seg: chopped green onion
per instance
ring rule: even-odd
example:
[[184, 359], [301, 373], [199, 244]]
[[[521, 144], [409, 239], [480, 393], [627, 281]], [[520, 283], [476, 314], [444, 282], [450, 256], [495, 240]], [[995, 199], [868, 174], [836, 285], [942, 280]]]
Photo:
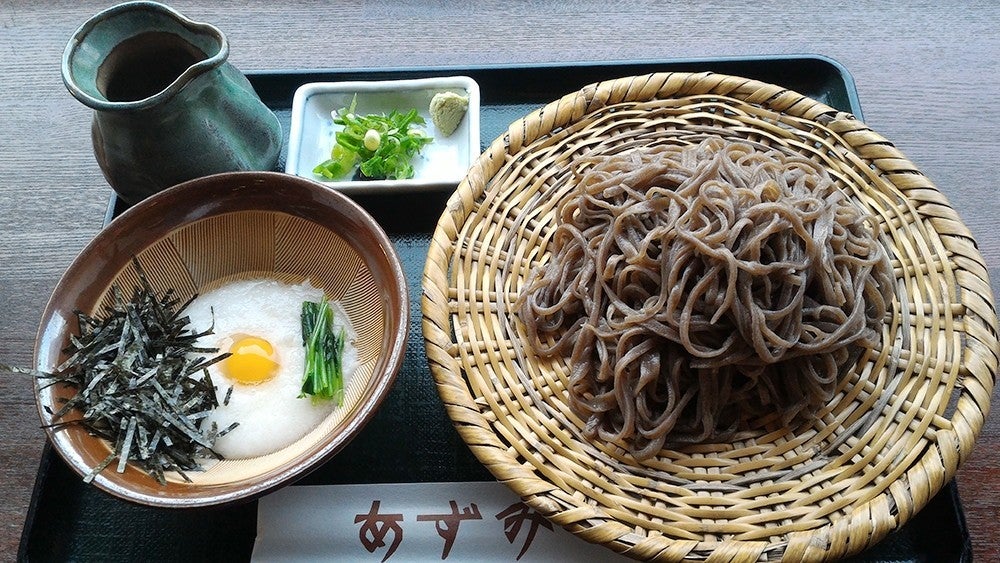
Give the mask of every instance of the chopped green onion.
[[358, 169], [363, 179], [408, 179], [414, 176], [413, 158], [433, 139], [415, 126], [424, 125], [425, 121], [414, 108], [405, 113], [394, 110], [387, 115], [381, 114], [356, 115], [354, 111], [357, 101], [356, 95], [348, 108], [342, 108], [334, 113], [334, 123], [344, 127], [335, 134], [335, 143], [331, 151], [331, 158], [316, 166], [312, 172], [327, 179], [337, 179], [353, 171], [356, 163], [360, 162]]

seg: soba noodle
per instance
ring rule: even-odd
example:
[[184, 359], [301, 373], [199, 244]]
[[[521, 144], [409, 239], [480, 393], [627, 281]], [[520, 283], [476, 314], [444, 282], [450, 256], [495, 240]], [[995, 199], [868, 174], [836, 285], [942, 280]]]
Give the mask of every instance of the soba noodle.
[[746, 428], [748, 422], [775, 413], [783, 424], [826, 405], [843, 373], [863, 347], [877, 343], [891, 290], [891, 269], [867, 214], [847, 199], [824, 170], [805, 158], [713, 138], [691, 147], [662, 146], [589, 159], [575, 193], [560, 207], [550, 260], [532, 272], [516, 306], [534, 351], [545, 358], [569, 354], [571, 407], [585, 422], [588, 436], [625, 443], [636, 459], [652, 457], [666, 444], [725, 439]]

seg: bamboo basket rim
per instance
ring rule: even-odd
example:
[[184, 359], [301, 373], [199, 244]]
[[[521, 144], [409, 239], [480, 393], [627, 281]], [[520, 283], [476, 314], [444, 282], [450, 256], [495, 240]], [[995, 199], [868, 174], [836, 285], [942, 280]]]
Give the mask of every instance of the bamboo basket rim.
[[[789, 561], [834, 559], [860, 552], [902, 525], [943, 487], [969, 455], [988, 411], [998, 363], [997, 319], [985, 263], [972, 236], [943, 194], [890, 142], [851, 115], [780, 86], [724, 74], [671, 72], [621, 78], [592, 84], [548, 104], [514, 123], [477, 159], [448, 202], [434, 232], [423, 276], [423, 333], [431, 371], [449, 417], [478, 460], [534, 509], [578, 536], [634, 558], [664, 560]], [[799, 491], [785, 508], [767, 508], [768, 488], [705, 500], [674, 492], [670, 471], [679, 467], [702, 478], [731, 460], [713, 450], [701, 460], [708, 470], [686, 462], [700, 454], [661, 452], [658, 473], [602, 448], [586, 446], [581, 454], [569, 421], [542, 417], [530, 401], [546, 401], [558, 415], [559, 377], [549, 368], [525, 369], [510, 357], [515, 341], [491, 340], [498, 317], [514, 314], [472, 284], [494, 273], [485, 256], [491, 242], [474, 237], [517, 238], [511, 223], [522, 208], [511, 200], [525, 194], [524, 173], [536, 188], [550, 180], [543, 153], [571, 159], [553, 147], [571, 138], [579, 144], [615, 136], [614, 124], [642, 120], [664, 107], [681, 114], [681, 130], [703, 118], [769, 143], [790, 135], [792, 146], [845, 173], [847, 183], [865, 183], [855, 194], [888, 224], [887, 248], [895, 259], [897, 307], [883, 349], [870, 351], [870, 379], [861, 374], [840, 393], [859, 403], [841, 420], [826, 421], [842, 442], [830, 451], [844, 461], [815, 471], [802, 464], [808, 452], [796, 450], [816, 437], [803, 434], [782, 436], [789, 465], [805, 473], [786, 478], [817, 490]], [[843, 427], [863, 417], [907, 435], [912, 451], [903, 453], [872, 437], [871, 427]], [[743, 514], [721, 524], [711, 517], [724, 501], [726, 514]], [[789, 515], [789, 522], [775, 524], [772, 510]], [[596, 120], [609, 125], [601, 134], [589, 129]], [[934, 346], [915, 343], [926, 337]]]

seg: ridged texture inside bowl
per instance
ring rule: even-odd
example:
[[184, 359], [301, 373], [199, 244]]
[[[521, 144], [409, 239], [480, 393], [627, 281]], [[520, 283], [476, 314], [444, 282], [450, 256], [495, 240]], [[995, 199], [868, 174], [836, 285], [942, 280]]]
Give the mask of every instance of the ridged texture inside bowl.
[[[393, 384], [403, 360], [408, 326], [408, 296], [403, 269], [388, 237], [370, 215], [350, 199], [310, 180], [272, 172], [239, 172], [209, 176], [175, 186], [137, 204], [114, 219], [84, 249], [61, 277], [42, 315], [35, 350], [35, 368], [49, 372], [62, 362], [70, 334], [78, 330], [73, 310], [94, 313], [109, 302], [107, 293], [116, 282], [128, 293], [139, 282], [130, 260], [136, 256], [155, 291], [174, 290], [182, 299], [230, 281], [265, 276], [297, 284], [306, 278], [323, 289], [327, 297], [341, 302], [356, 333], [360, 367], [348, 385], [344, 404], [309, 434], [280, 452], [250, 460], [228, 460], [202, 473], [190, 472], [193, 484], [170, 478], [164, 486], [130, 463], [118, 474], [115, 464], [98, 473], [92, 484], [119, 498], [154, 507], [196, 507], [229, 504], [254, 498], [293, 481], [338, 453], [372, 418]], [[108, 456], [109, 446], [79, 426], [52, 427], [52, 414], [73, 391], [60, 386], [36, 386], [39, 416], [53, 446], [69, 467], [83, 477]], [[74, 410], [58, 422], [67, 422], [80, 415]]]
[[[153, 288], [160, 293], [173, 288], [183, 304], [192, 294], [200, 294], [229, 282], [265, 277], [295, 284], [307, 279], [315, 286], [323, 289], [327, 299], [341, 301], [356, 332], [359, 366], [346, 389], [343, 406], [334, 410], [320, 425], [292, 445], [269, 455], [254, 458], [228, 460], [208, 465], [208, 471], [187, 473], [195, 484], [206, 485], [238, 482], [289, 464], [315, 448], [340, 426], [359, 402], [373, 375], [386, 329], [383, 311], [371, 305], [378, 301], [379, 288], [361, 256], [342, 237], [322, 226], [291, 215], [266, 211], [246, 211], [213, 216], [190, 224], [155, 242], [136, 256]], [[129, 295], [140, 283], [135, 269], [130, 263], [112, 279]], [[99, 301], [96, 310], [110, 306], [111, 302], [110, 284]], [[181, 481], [180, 476], [172, 475], [170, 480]]]
[[[673, 73], [632, 77], [596, 84], [556, 101], [517, 122], [482, 155], [450, 201], [437, 226], [424, 274], [424, 335], [434, 377], [453, 423], [481, 461], [535, 509], [584, 538], [640, 559], [734, 561], [835, 559], [863, 550], [909, 519], [951, 478], [971, 450], [988, 408], [997, 368], [996, 317], [985, 264], [969, 232], [934, 185], [888, 141], [851, 116], [777, 86], [724, 75]], [[585, 439], [582, 422], [570, 411], [567, 398], [568, 363], [542, 360], [526, 344], [526, 332], [512, 308], [531, 268], [547, 259], [559, 204], [572, 189], [575, 160], [585, 154], [612, 154], [658, 143], [692, 145], [711, 135], [748, 141], [802, 155], [826, 167], [840, 188], [881, 223], [881, 239], [894, 267], [895, 294], [879, 345], [866, 350], [816, 420], [790, 428], [765, 420], [750, 439], [664, 450], [647, 462], [637, 463], [622, 446]]]

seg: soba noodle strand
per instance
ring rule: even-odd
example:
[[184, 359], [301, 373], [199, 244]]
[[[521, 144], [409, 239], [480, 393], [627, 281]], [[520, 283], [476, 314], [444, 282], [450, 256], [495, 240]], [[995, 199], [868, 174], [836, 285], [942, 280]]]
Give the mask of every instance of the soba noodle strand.
[[837, 189], [826, 172], [807, 159], [773, 150], [765, 152], [747, 144], [711, 138], [694, 147], [659, 146], [607, 157], [590, 157], [575, 194], [560, 207], [552, 254], [546, 264], [534, 270], [516, 305], [534, 350], [543, 357], [570, 356], [569, 394], [573, 410], [585, 420], [588, 436], [624, 443], [639, 460], [655, 455], [665, 444], [725, 439], [760, 417], [779, 412], [782, 423], [813, 412], [829, 400], [840, 378], [862, 348], [877, 343], [890, 294], [890, 271], [886, 255], [875, 238], [869, 218]]

